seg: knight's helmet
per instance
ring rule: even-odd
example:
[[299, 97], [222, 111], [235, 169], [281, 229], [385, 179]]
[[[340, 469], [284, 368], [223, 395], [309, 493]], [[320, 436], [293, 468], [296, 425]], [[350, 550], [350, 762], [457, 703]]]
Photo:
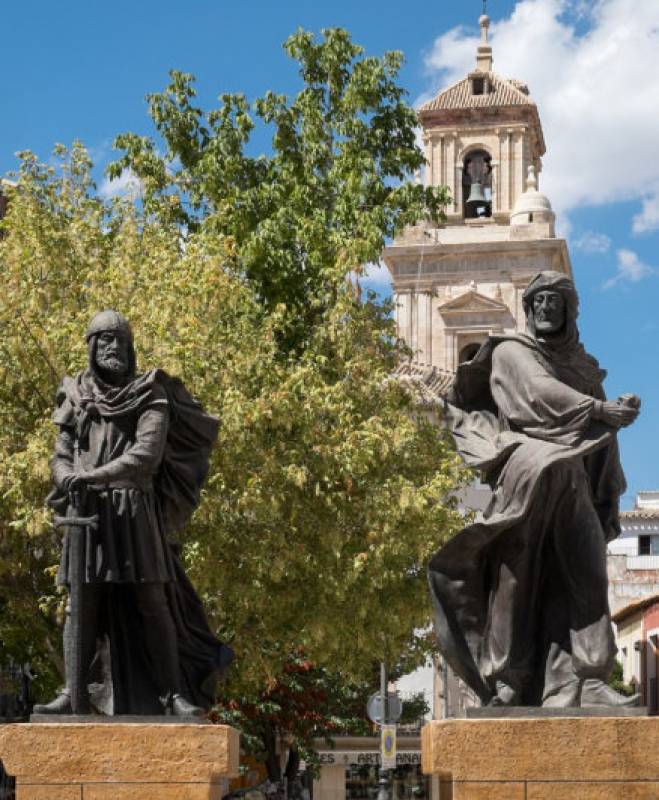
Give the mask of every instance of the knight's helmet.
[[111, 309], [106, 309], [95, 314], [88, 326], [85, 337], [88, 344], [89, 364], [91, 370], [96, 372], [96, 362], [95, 355], [97, 338], [101, 333], [112, 332], [123, 336], [128, 343], [129, 365], [128, 376], [131, 380], [136, 370], [136, 358], [134, 348], [132, 330], [128, 321], [121, 313]]

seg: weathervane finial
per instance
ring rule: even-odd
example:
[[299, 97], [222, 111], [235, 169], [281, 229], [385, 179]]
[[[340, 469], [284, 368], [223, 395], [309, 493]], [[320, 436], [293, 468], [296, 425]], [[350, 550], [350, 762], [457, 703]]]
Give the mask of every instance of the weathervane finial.
[[491, 22], [487, 12], [487, 6], [488, 0], [483, 0], [483, 15], [479, 18], [480, 34], [480, 43], [477, 54], [477, 69], [484, 72], [491, 72], [493, 63], [492, 54], [492, 49], [489, 43], [489, 30]]

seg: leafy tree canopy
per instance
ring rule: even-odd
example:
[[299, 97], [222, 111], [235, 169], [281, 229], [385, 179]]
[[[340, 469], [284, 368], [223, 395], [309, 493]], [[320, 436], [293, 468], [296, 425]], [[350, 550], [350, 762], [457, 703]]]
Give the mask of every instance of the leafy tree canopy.
[[[304, 87], [292, 101], [270, 93], [250, 106], [242, 96], [223, 95], [220, 107], [206, 114], [193, 106], [192, 78], [175, 72], [166, 92], [150, 97], [151, 114], [164, 144], [125, 133], [116, 142], [125, 152], [110, 174], [129, 168], [140, 178], [144, 192], [137, 202], [105, 200], [95, 190], [88, 156], [82, 145], [58, 149], [50, 166], [25, 152], [0, 243], [0, 348], [0, 641], [21, 657], [30, 656], [46, 680], [49, 664], [57, 665], [56, 597], [52, 577], [58, 546], [45, 506], [54, 429], [49, 418], [58, 379], [85, 367], [84, 329], [93, 311], [115, 306], [132, 321], [141, 369], [162, 366], [179, 377], [223, 423], [203, 503], [183, 536], [186, 562], [219, 632], [237, 650], [237, 665], [226, 693], [256, 699], [280, 676], [299, 645], [312, 663], [356, 681], [369, 678], [374, 660], [415, 662], [426, 654], [429, 612], [424, 565], [431, 553], [460, 524], [448, 498], [464, 478], [446, 438], [416, 411], [412, 398], [390, 375], [402, 353], [387, 304], [358, 300], [347, 278], [364, 263], [376, 260], [386, 239], [408, 221], [440, 213], [445, 194], [407, 182], [424, 158], [415, 143], [415, 118], [395, 80], [401, 57], [365, 58], [344, 31], [332, 30], [319, 42], [299, 31], [285, 46], [299, 64]], [[246, 153], [254, 119], [273, 128], [272, 155], [255, 158]]]
[[[207, 112], [196, 106], [193, 76], [172, 70], [170, 84], [164, 92], [149, 96], [149, 110], [161, 141], [129, 133], [118, 136], [114, 145], [125, 152], [107, 171], [111, 178], [129, 170], [142, 181], [146, 211], [194, 230], [201, 227], [230, 238], [236, 249], [236, 265], [268, 312], [283, 303], [288, 309], [285, 343], [303, 345], [325, 309], [331, 306], [346, 275], [370, 262], [377, 262], [388, 237], [424, 216], [440, 219], [447, 198], [446, 190], [421, 186], [408, 180], [426, 162], [415, 142], [417, 119], [396, 79], [403, 58], [399, 52], [386, 53], [382, 58], [366, 57], [344, 29], [323, 30], [323, 41], [316, 42], [312, 34], [300, 30], [285, 42], [285, 51], [297, 61], [303, 89], [292, 99], [271, 92], [250, 104], [242, 94], [221, 94], [219, 107]], [[249, 156], [250, 137], [258, 123], [272, 131], [271, 155]]]

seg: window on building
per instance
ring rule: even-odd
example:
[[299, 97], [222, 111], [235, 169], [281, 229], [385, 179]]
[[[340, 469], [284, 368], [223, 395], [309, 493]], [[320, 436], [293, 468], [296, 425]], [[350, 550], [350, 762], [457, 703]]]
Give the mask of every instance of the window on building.
[[492, 216], [492, 171], [491, 156], [484, 150], [471, 151], [464, 159], [462, 184], [463, 192], [463, 213], [465, 219], [474, 219]]
[[485, 94], [485, 79], [482, 77], [476, 77], [472, 79], [472, 93], [475, 95], [481, 95]]
[[650, 555], [651, 551], [651, 536], [639, 536], [639, 549], [638, 551], [639, 555]]

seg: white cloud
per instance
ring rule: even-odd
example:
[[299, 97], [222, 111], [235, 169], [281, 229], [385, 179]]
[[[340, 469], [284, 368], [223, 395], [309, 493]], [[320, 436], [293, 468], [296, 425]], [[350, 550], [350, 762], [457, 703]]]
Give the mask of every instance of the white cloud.
[[620, 249], [617, 253], [618, 262], [616, 275], [604, 283], [603, 288], [608, 289], [621, 282], [627, 282], [636, 283], [658, 272], [656, 270], [641, 260], [635, 252], [627, 249]]
[[[519, 0], [510, 16], [492, 24], [491, 35], [495, 61], [494, 70], [501, 75], [526, 81], [540, 112], [548, 148], [542, 175], [542, 186], [560, 215], [575, 209], [626, 200], [644, 200], [643, 210], [633, 223], [637, 233], [659, 228], [659, 159], [655, 155], [659, 134], [659, 70], [654, 69], [659, 51], [659, 2], [655, 0], [596, 0], [588, 4], [578, 0]], [[456, 28], [439, 37], [425, 60], [437, 90], [462, 78], [474, 67], [478, 32]]]
[[659, 188], [651, 196], [644, 198], [641, 212], [636, 215], [633, 220], [633, 231], [637, 234], [649, 233], [659, 229]]
[[131, 199], [136, 199], [142, 195], [143, 188], [141, 180], [129, 169], [125, 169], [118, 178], [110, 180], [106, 177], [103, 181], [99, 189], [99, 195], [105, 199], [109, 199], [117, 197], [127, 197]]
[[575, 248], [584, 252], [593, 254], [596, 253], [602, 254], [608, 252], [613, 241], [606, 234], [590, 231], [586, 231], [577, 239], [572, 242]]
[[371, 289], [375, 291], [381, 291], [391, 289], [392, 279], [391, 274], [382, 260], [376, 264], [371, 264], [367, 265], [365, 273], [359, 278], [362, 289]]

